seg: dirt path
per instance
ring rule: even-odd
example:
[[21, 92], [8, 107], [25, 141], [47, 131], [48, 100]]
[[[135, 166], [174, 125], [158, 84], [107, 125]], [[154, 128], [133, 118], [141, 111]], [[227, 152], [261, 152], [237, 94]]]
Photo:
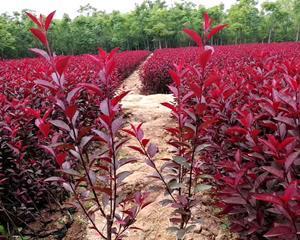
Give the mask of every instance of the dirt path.
[[[170, 111], [161, 105], [162, 102], [169, 102], [173, 100], [172, 94], [158, 94], [145, 96], [140, 94], [141, 84], [139, 77], [139, 69], [126, 79], [119, 90], [131, 90], [130, 94], [123, 98], [122, 105], [129, 122], [136, 124], [144, 121], [143, 128], [146, 137], [151, 139], [159, 148], [160, 152], [160, 157], [168, 157], [168, 147], [165, 140], [167, 136], [163, 129], [171, 124]], [[150, 178], [145, 177], [153, 172], [142, 160], [134, 164], [127, 165], [125, 170], [132, 170], [135, 172], [126, 179], [126, 183], [125, 191], [133, 192], [142, 189], [146, 191], [152, 192], [151, 196], [154, 202], [141, 211], [135, 226], [143, 229], [145, 231], [131, 231], [127, 240], [176, 240], [175, 236], [169, 233], [165, 229], [170, 226], [168, 219], [172, 210], [170, 207], [162, 207], [159, 203], [163, 198], [163, 190], [159, 188], [159, 182], [154, 181]], [[210, 206], [200, 205], [196, 211], [196, 216], [203, 221], [196, 227], [195, 232], [186, 239], [190, 240], [192, 239], [199, 240], [207, 240], [214, 239], [218, 240], [233, 239], [230, 234], [223, 230], [221, 226], [220, 220], [215, 217], [211, 214], [212, 210]], [[87, 240], [93, 240], [99, 239], [94, 231], [88, 228], [87, 233]], [[122, 157], [136, 155], [125, 147], [126, 151], [122, 152]], [[96, 216], [96, 220], [100, 225], [103, 220], [100, 216]], [[206, 197], [206, 201], [209, 201], [209, 197]], [[133, 142], [129, 142], [128, 145], [133, 144]], [[202, 199], [205, 200], [205, 195]]]

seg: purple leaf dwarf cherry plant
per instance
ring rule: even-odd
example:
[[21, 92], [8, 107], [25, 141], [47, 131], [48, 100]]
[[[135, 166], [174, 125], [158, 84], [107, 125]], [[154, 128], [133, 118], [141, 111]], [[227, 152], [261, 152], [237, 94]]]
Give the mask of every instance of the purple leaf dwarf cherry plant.
[[[92, 83], [81, 83], [70, 89], [64, 74], [70, 57], [57, 57], [51, 51], [47, 35], [54, 13], [50, 14], [46, 19], [42, 15], [39, 19], [28, 13], [28, 15], [38, 27], [30, 30], [47, 50], [35, 49], [31, 50], [46, 59], [52, 67], [52, 72], [45, 74], [45, 79], [35, 81], [36, 87], [41, 88], [47, 93], [48, 109], [42, 117], [38, 115], [35, 122], [41, 133], [41, 138], [48, 139], [48, 143], [40, 146], [43, 150], [51, 155], [56, 162], [60, 176], [54, 176], [44, 180], [56, 184], [61, 184], [72, 197], [69, 202], [81, 209], [90, 222], [92, 227], [97, 233], [100, 239], [113, 240], [120, 240], [125, 238], [134, 223], [139, 212], [150, 203], [147, 199], [147, 194], [138, 192], [129, 194], [123, 191], [125, 177], [131, 176], [132, 171], [123, 171], [122, 167], [137, 160], [121, 158], [119, 152], [127, 139], [120, 134], [124, 124], [120, 102], [128, 92], [123, 92], [114, 97], [113, 76], [116, 66], [115, 56], [119, 49], [114, 49], [110, 54], [99, 48], [99, 57], [90, 56], [99, 67], [96, 80]], [[93, 96], [98, 104], [98, 116], [94, 124], [86, 126], [84, 120], [80, 117], [82, 109], [78, 106], [81, 96], [87, 93]], [[100, 224], [94, 219], [97, 212], [103, 219]], [[92, 142], [99, 152], [91, 154]]]
[[153, 178], [159, 180], [164, 186], [167, 198], [161, 202], [164, 204], [169, 204], [174, 210], [170, 218], [172, 225], [169, 230], [176, 233], [177, 239], [183, 239], [186, 234], [192, 230], [195, 226], [196, 221], [193, 217], [193, 208], [200, 203], [199, 192], [209, 190], [212, 186], [204, 183], [202, 177], [201, 161], [205, 157], [205, 153], [210, 146], [204, 136], [209, 127], [214, 123], [215, 119], [206, 117], [206, 111], [208, 107], [205, 100], [204, 94], [206, 86], [211, 78], [211, 74], [206, 69], [207, 64], [213, 53], [213, 47], [204, 47], [205, 41], [209, 40], [214, 34], [223, 29], [226, 25], [219, 26], [215, 28], [211, 29], [211, 19], [205, 13], [205, 37], [204, 42], [198, 33], [193, 30], [185, 29], [184, 32], [190, 36], [198, 45], [200, 52], [197, 65], [191, 66], [182, 64], [174, 65], [174, 70], [169, 70], [173, 83], [168, 87], [174, 97], [174, 103], [164, 102], [163, 105], [171, 110], [171, 117], [176, 121], [176, 126], [171, 127], [164, 129], [169, 133], [170, 137], [168, 143], [172, 148], [172, 158], [163, 158], [164, 164], [159, 168], [157, 163], [158, 157], [158, 147], [152, 143], [150, 139], [145, 138], [142, 128], [142, 124], [133, 126], [125, 131], [137, 139], [139, 145], [130, 147], [144, 156], [146, 164], [154, 170]]

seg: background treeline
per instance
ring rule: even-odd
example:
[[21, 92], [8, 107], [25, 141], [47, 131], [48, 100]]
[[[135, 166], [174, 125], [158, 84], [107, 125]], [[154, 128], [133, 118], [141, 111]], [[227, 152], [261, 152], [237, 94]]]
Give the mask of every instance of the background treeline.
[[[213, 44], [234, 44], [258, 42], [299, 41], [300, 23], [300, 0], [278, 0], [274, 2], [265, 2], [259, 7], [256, 0], [239, 0], [226, 11], [223, 4], [207, 9], [187, 1], [182, 1], [169, 8], [163, 0], [147, 0], [136, 6], [134, 10], [128, 13], [121, 13], [117, 11], [110, 13], [100, 11], [89, 5], [80, 7], [77, 18], [71, 19], [66, 13], [61, 20], [56, 20], [51, 31], [51, 37], [53, 45], [57, 54], [73, 54], [94, 53], [99, 45], [108, 51], [117, 46], [123, 49], [149, 49], [185, 46], [192, 44], [180, 31], [184, 28], [192, 28], [200, 32], [202, 28], [201, 23], [202, 15], [206, 10], [215, 21], [214, 24], [227, 23], [231, 26], [213, 39]], [[32, 25], [23, 12], [15, 12], [11, 15], [5, 14], [0, 15], [0, 58], [15, 58], [28, 56], [28, 48], [36, 46], [37, 42], [28, 31]]]

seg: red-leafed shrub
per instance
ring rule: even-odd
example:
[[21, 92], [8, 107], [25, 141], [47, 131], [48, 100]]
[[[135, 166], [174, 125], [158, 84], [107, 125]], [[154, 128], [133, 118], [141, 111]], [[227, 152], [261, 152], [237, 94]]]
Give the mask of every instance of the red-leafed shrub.
[[187, 48], [165, 49], [161, 49], [154, 51], [153, 55], [144, 65], [140, 74], [143, 86], [143, 92], [148, 94], [157, 93], [165, 93], [170, 91], [167, 86], [171, 83], [171, 79], [169, 74], [169, 70], [173, 68], [174, 64], [194, 64], [196, 59], [200, 52], [199, 48], [193, 47]]
[[[197, 129], [191, 123], [196, 119], [194, 107], [201, 113], [202, 128], [199, 135], [198, 141], [207, 144], [198, 160], [200, 173], [213, 175], [213, 180], [207, 179], [207, 183], [212, 184], [214, 190], [216, 205], [222, 209], [221, 214], [228, 215], [231, 222], [231, 230], [239, 233], [242, 239], [260, 239], [264, 237], [272, 239], [300, 239], [300, 151], [300, 124], [299, 120], [300, 100], [299, 96], [300, 76], [300, 43], [282, 43], [280, 44], [252, 44], [237, 46], [225, 46], [214, 49], [213, 54], [200, 53], [192, 60], [188, 57], [185, 63], [187, 67], [182, 70], [181, 74], [171, 72], [170, 77], [162, 78], [154, 72], [166, 74], [169, 69], [177, 69], [161, 59], [171, 57], [170, 52], [176, 53], [176, 49], [166, 49], [158, 52], [149, 61], [144, 67], [142, 74], [145, 89], [150, 92], [160, 92], [165, 90], [166, 83], [172, 78], [175, 84], [170, 90], [176, 96], [179, 91], [174, 91], [179, 82], [184, 82], [185, 100], [189, 97], [189, 91], [193, 91], [194, 95], [201, 94], [201, 104], [197, 105], [196, 101], [190, 100], [190, 109], [185, 111], [186, 116], [181, 119], [189, 123], [184, 126], [193, 130]], [[199, 36], [191, 31], [190, 35], [199, 46]], [[180, 114], [173, 105], [167, 105], [172, 111], [176, 111], [175, 118], [179, 118]], [[187, 49], [191, 55], [196, 54], [196, 49]], [[178, 136], [180, 131], [173, 129], [173, 135]], [[177, 141], [175, 146], [179, 145], [182, 141]], [[174, 62], [179, 61], [174, 56]]]
[[154, 172], [150, 177], [161, 182], [165, 190], [165, 194], [166, 198], [160, 204], [167, 205], [174, 209], [169, 220], [174, 225], [167, 229], [176, 234], [176, 239], [180, 240], [185, 239], [186, 235], [194, 229], [198, 221], [194, 216], [194, 207], [201, 203], [198, 193], [209, 189], [213, 186], [204, 183], [202, 178], [203, 172], [201, 168], [201, 162], [204, 150], [210, 146], [205, 136], [210, 126], [214, 124], [214, 120], [205, 116], [207, 106], [204, 97], [205, 86], [204, 82], [210, 79], [215, 75], [209, 72], [207, 64], [213, 53], [213, 48], [203, 47], [203, 43], [219, 31], [223, 29], [226, 25], [220, 25], [214, 28], [211, 27], [211, 20], [207, 14], [205, 14], [205, 32], [203, 40], [197, 33], [192, 30], [186, 29], [183, 31], [187, 34], [197, 43], [198, 49], [193, 53], [197, 53], [198, 65], [193, 66], [189, 66], [181, 59], [179, 64], [173, 64], [174, 70], [168, 70], [173, 84], [169, 85], [168, 87], [174, 98], [174, 102], [165, 102], [161, 104], [171, 110], [171, 116], [175, 119], [176, 123], [174, 127], [169, 127], [165, 129], [170, 136], [168, 143], [172, 149], [172, 157], [160, 159], [166, 162], [159, 168], [157, 160], [158, 147], [145, 137], [142, 128], [142, 124], [136, 125], [125, 131], [136, 138], [139, 145], [129, 147], [141, 154], [145, 158], [145, 162]]
[[300, 146], [298, 114], [299, 100], [298, 96], [299, 68], [299, 44], [259, 45], [262, 51], [244, 56], [243, 64], [236, 59], [235, 64], [230, 64], [228, 70], [216, 72], [218, 76], [214, 81], [210, 81], [206, 90], [206, 101], [209, 108], [208, 116], [214, 117], [216, 121], [208, 135], [215, 152], [208, 161], [209, 168], [214, 171], [217, 188], [216, 195], [224, 214], [229, 214], [232, 221], [231, 229], [240, 233], [244, 239], [259, 239], [263, 236], [270, 238], [274, 237], [278, 239], [297, 239], [299, 230], [299, 213], [296, 209], [300, 207], [299, 179], [300, 175], [299, 166], [298, 150]]
[[39, 209], [43, 208], [47, 204], [60, 201], [64, 199], [64, 192], [60, 187], [52, 186], [48, 183], [44, 181], [46, 177], [54, 175], [56, 169], [55, 162], [41, 149], [40, 145], [44, 142], [39, 136], [37, 129], [34, 123], [37, 112], [32, 111], [29, 100], [20, 101], [15, 98], [8, 99], [5, 95], [0, 94], [0, 144], [1, 148], [0, 155], [0, 178], [4, 178], [3, 182], [0, 179], [0, 187], [1, 215], [0, 220], [3, 225], [11, 218], [18, 225], [23, 225], [35, 219], [36, 216], [39, 215]]
[[[229, 78], [233, 76], [234, 78], [239, 77], [247, 73], [247, 70], [253, 59], [262, 55], [266, 59], [272, 55], [274, 55], [280, 58], [286, 56], [291, 60], [299, 48], [299, 43], [274, 43], [272, 44], [252, 44], [220, 46], [214, 47], [214, 53], [211, 60], [208, 64], [209, 69], [213, 68], [222, 73], [222, 77]], [[174, 48], [160, 49], [155, 51], [152, 56], [144, 65], [140, 74], [143, 86], [144, 93], [164, 93], [169, 92], [167, 85], [171, 83], [172, 81], [168, 71], [174, 68], [173, 64], [194, 65], [198, 65], [199, 49], [195, 47], [188, 47], [186, 48]]]
[[[64, 86], [67, 101], [73, 101], [76, 97], [77, 110], [73, 104], [65, 109], [67, 116], [77, 114], [76, 110], [81, 113], [77, 117], [83, 132], [95, 125], [95, 121], [100, 112], [99, 103], [106, 97], [106, 93], [112, 95], [114, 91], [129, 74], [149, 55], [150, 51], [127, 51], [116, 54], [115, 60], [109, 68], [110, 89], [107, 89], [107, 83], [102, 78], [100, 70], [104, 67], [104, 62], [98, 62], [98, 56], [61, 56], [55, 57], [40, 49], [32, 49], [40, 58], [30, 59], [0, 61], [0, 144], [1, 148], [0, 155], [0, 212], [0, 222], [6, 226], [7, 222], [14, 225], [23, 226], [40, 215], [40, 210], [49, 204], [63, 200], [67, 194], [60, 185], [56, 185], [44, 180], [47, 178], [60, 175], [57, 169], [65, 159], [64, 148], [69, 149], [69, 139], [53, 151], [52, 147], [63, 137], [59, 130], [56, 134], [52, 125], [62, 120], [50, 121], [51, 117], [60, 119], [64, 117], [64, 113], [52, 105], [62, 106], [58, 96], [64, 93], [58, 91], [58, 86]], [[48, 45], [43, 36], [47, 33], [45, 25], [43, 30], [40, 26], [31, 32], [44, 44]], [[95, 85], [98, 90], [97, 97], [82, 90], [83, 86], [91, 91], [95, 90]], [[142, 196], [137, 196], [138, 200], [142, 205]], [[49, 134], [53, 137], [49, 143], [48, 139]], [[53, 18], [51, 13], [47, 19]], [[50, 58], [54, 60], [49, 62]]]
[[[97, 56], [88, 55], [79, 57], [80, 62], [69, 56], [55, 56], [50, 49], [48, 39], [48, 32], [54, 12], [45, 17], [41, 16], [39, 20], [31, 14], [27, 14], [36, 25], [31, 31], [46, 49], [30, 49], [42, 58], [25, 61], [32, 61], [30, 70], [25, 63], [25, 70], [32, 78], [27, 80], [26, 84], [15, 85], [11, 83], [2, 82], [2, 87], [5, 91], [5, 95], [1, 95], [2, 113], [4, 117], [0, 132], [8, 138], [3, 138], [4, 152], [1, 166], [6, 172], [0, 173], [1, 185], [7, 194], [9, 187], [17, 186], [16, 192], [12, 191], [10, 195], [2, 195], [1, 202], [25, 200], [22, 206], [11, 203], [17, 213], [24, 206], [33, 217], [35, 212], [31, 211], [29, 204], [33, 204], [38, 211], [40, 200], [44, 203], [47, 186], [50, 190], [63, 188], [70, 194], [68, 203], [77, 208], [81, 209], [93, 228], [101, 238], [109, 240], [113, 239], [120, 240], [126, 236], [134, 223], [139, 212], [150, 203], [147, 199], [147, 193], [136, 192], [130, 193], [123, 191], [124, 181], [132, 172], [122, 170], [122, 166], [135, 162], [135, 159], [121, 157], [119, 152], [128, 138], [120, 133], [124, 124], [120, 102], [129, 92], [122, 92], [115, 96], [115, 91], [123, 79], [128, 76], [150, 52], [146, 51], [124, 52], [117, 55], [118, 49], [114, 49], [109, 54], [100, 48]], [[7, 219], [15, 226], [20, 217], [13, 219], [10, 208], [6, 203], [4, 210]], [[96, 223], [95, 218], [96, 211], [103, 219], [103, 224]], [[91, 142], [99, 148], [100, 152], [93, 154], [91, 150]], [[5, 163], [10, 156], [11, 166]], [[22, 177], [14, 184], [15, 178]], [[22, 199], [18, 199], [15, 195], [21, 195]], [[21, 224], [26, 224], [26, 220], [22, 220]]]
[[[9, 95], [9, 91], [18, 91], [12, 94], [19, 94], [19, 97], [24, 97], [28, 96], [33, 85], [33, 81], [44, 77], [44, 73], [48, 73], [51, 72], [51, 66], [42, 58], [29, 59], [0, 61], [0, 88]], [[71, 87], [75, 84], [84, 82], [91, 83], [95, 82], [98, 67], [88, 55], [83, 55], [81, 56], [70, 56], [69, 62], [65, 74], [65, 78]], [[116, 63], [116, 69], [113, 75], [115, 88], [119, 86], [121, 82], [133, 72], [136, 68], [151, 52], [141, 50], [139, 51], [125, 51], [117, 54]]]

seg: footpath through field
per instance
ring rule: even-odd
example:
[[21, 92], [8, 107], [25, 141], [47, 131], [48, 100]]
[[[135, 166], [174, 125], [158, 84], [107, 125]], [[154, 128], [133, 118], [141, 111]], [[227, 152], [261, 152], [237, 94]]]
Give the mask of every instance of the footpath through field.
[[[134, 125], [143, 122], [143, 129], [145, 133], [145, 137], [149, 139], [158, 146], [160, 151], [159, 158], [167, 157], [169, 153], [169, 147], [166, 143], [167, 135], [163, 128], [169, 127], [172, 122], [169, 109], [161, 105], [162, 102], [169, 102], [173, 100], [172, 94], [141, 95], [141, 88], [142, 85], [139, 76], [139, 72], [143, 64], [139, 68], [128, 77], [121, 86], [119, 90], [130, 91], [130, 94], [125, 97], [122, 101], [123, 108], [128, 121]], [[159, 189], [160, 183], [146, 176], [153, 172], [143, 161], [143, 159], [139, 159], [138, 163], [126, 165], [122, 170], [133, 171], [135, 172], [126, 179], [126, 185], [123, 191], [134, 192], [142, 190], [151, 192], [151, 198], [155, 201], [142, 210], [135, 225], [145, 231], [131, 230], [129, 235], [128, 240], [176, 240], [175, 236], [165, 230], [170, 226], [169, 217], [172, 210], [170, 207], [162, 207], [159, 203], [163, 198], [163, 189]], [[227, 231], [223, 230], [221, 220], [212, 215], [212, 207], [209, 206], [210, 196], [203, 196], [203, 205], [198, 206], [195, 212], [195, 216], [203, 221], [195, 228], [195, 232], [186, 237], [187, 240], [224, 240], [235, 239]], [[95, 240], [99, 239], [94, 230], [87, 228], [87, 240]], [[125, 147], [122, 153], [122, 157], [131, 156], [139, 156], [127, 147]], [[96, 223], [101, 226], [103, 219], [98, 215], [96, 218]], [[135, 144], [134, 140], [130, 140], [127, 145], [131, 145]]]

